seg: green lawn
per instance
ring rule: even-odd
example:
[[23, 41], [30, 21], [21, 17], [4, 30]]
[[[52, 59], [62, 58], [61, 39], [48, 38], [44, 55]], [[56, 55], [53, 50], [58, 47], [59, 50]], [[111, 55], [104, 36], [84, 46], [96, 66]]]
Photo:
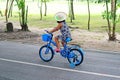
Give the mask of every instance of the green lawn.
[[[53, 15], [44, 16], [42, 21], [41, 19], [40, 21], [39, 16], [40, 15], [30, 15], [28, 19], [30, 19], [28, 21], [28, 25], [31, 27], [46, 28], [51, 27], [55, 27], [57, 24], [55, 20]], [[91, 31], [106, 31], [107, 27], [107, 22], [104, 18], [103, 20], [101, 15], [91, 15], [91, 20], [90, 25]], [[69, 16], [66, 21], [67, 22], [69, 26], [74, 27], [79, 27], [81, 29], [87, 29], [88, 27], [87, 28], [88, 22], [88, 16], [86, 15], [76, 15], [75, 18], [75, 20], [73, 20], [73, 23], [70, 23], [70, 21]], [[117, 23], [116, 30], [116, 31], [120, 32], [120, 28], [118, 27], [120, 27], [120, 23]]]
[[[30, 27], [45, 28], [55, 27], [57, 24], [54, 18], [54, 15], [53, 14], [59, 10], [68, 12], [68, 7], [67, 2], [61, 1], [59, 2], [60, 6], [59, 4], [58, 6], [58, 1], [49, 2], [48, 5], [48, 13], [47, 11], [48, 15], [47, 16], [43, 16], [43, 18], [44, 19], [40, 20], [39, 9], [37, 4], [37, 0], [36, 2], [27, 2], [27, 3], [29, 7], [28, 22], [28, 26]], [[69, 26], [74, 27], [79, 27], [81, 29], [85, 29], [87, 30], [88, 19], [87, 10], [87, 3], [85, 2], [83, 3], [79, 2], [75, 2], [74, 4], [75, 10], [74, 8], [75, 14], [75, 20], [73, 20], [73, 23], [70, 23], [70, 21], [69, 16], [66, 21], [67, 22]], [[104, 10], [103, 5], [104, 4], [92, 4], [94, 3], [90, 4], [91, 14], [91, 20], [90, 25], [91, 31], [106, 31], [107, 27], [107, 21], [103, 19], [102, 20], [101, 12]], [[9, 21], [13, 20], [15, 21], [19, 21], [18, 15], [17, 13], [17, 9], [16, 11], [17, 7], [15, 5], [13, 10], [16, 12], [13, 13], [13, 17], [8, 19], [10, 20]], [[120, 32], [120, 22], [118, 23], [117, 23], [116, 27], [116, 31], [119, 32]], [[0, 6], [4, 14], [5, 4], [4, 2], [0, 4], [2, 5]], [[1, 18], [1, 17], [0, 15], [0, 20], [6, 18]]]
[[[43, 16], [43, 18], [44, 19], [40, 20], [40, 16], [37, 14], [30, 14], [28, 17], [28, 26], [31, 27], [44, 28], [48, 28], [55, 27], [57, 24], [54, 18], [54, 15], [51, 15]], [[101, 15], [91, 15], [91, 19], [90, 24], [91, 31], [98, 31], [103, 32], [107, 30], [108, 29], [107, 26], [107, 22], [104, 18], [103, 20]], [[66, 21], [67, 22], [69, 26], [74, 27], [80, 27], [78, 28], [87, 30], [88, 26], [87, 28], [88, 19], [88, 16], [86, 15], [84, 15], [80, 14], [82, 15], [77, 15], [75, 16], [75, 20], [73, 20], [73, 23], [70, 23], [70, 21], [69, 16]], [[14, 16], [10, 18], [9, 21], [13, 21], [11, 20], [15, 21], [19, 21], [17, 16]], [[117, 23], [116, 27], [116, 31], [119, 32], [120, 32], [120, 22], [118, 23]], [[3, 18], [1, 19], [6, 19], [4, 18]]]

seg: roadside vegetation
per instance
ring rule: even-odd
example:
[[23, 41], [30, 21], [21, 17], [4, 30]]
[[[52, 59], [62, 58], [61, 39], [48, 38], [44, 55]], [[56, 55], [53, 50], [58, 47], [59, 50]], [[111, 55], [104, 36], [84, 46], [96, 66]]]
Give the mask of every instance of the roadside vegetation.
[[[27, 31], [29, 27], [46, 28], [50, 28], [56, 26], [56, 22], [54, 19], [54, 14], [58, 11], [63, 11], [67, 13], [68, 15], [67, 21], [70, 27], [75, 28], [83, 29], [91, 31], [100, 32], [107, 32], [108, 34], [109, 40], [116, 40], [115, 32], [116, 34], [116, 32], [120, 33], [120, 21], [118, 18], [120, 17], [120, 13], [118, 13], [117, 12], [117, 10], [120, 11], [119, 6], [120, 8], [120, 1], [118, 0], [116, 0], [113, 2], [113, 9], [110, 13], [110, 9], [107, 14], [106, 7], [109, 7], [109, 10], [113, 0], [66, 0], [68, 1], [63, 0], [59, 1], [57, 0], [7, 0], [9, 4], [8, 5], [7, 7], [4, 5], [7, 5], [5, 1], [4, 0], [0, 0], [1, 4], [0, 9], [1, 13], [6, 15], [0, 17], [0, 19], [5, 20], [4, 16], [8, 20], [5, 22], [9, 22], [14, 21], [20, 22], [20, 26], [23, 28], [20, 30], [24, 30]], [[4, 14], [6, 13], [5, 6], [9, 13], [10, 3], [12, 3], [12, 1], [14, 1], [13, 4], [14, 4], [12, 9], [11, 11], [11, 15], [8, 19], [8, 14]], [[89, 3], [89, 7], [87, 3], [87, 1]], [[116, 21], [116, 17], [118, 20], [119, 21]], [[88, 10], [90, 11], [88, 15]], [[107, 23], [110, 22], [110, 25]], [[113, 31], [112, 28], [115, 28]], [[117, 4], [114, 3], [115, 1]], [[107, 4], [104, 3], [108, 2], [107, 3]], [[117, 14], [117, 16], [116, 16], [116, 12]], [[114, 6], [116, 5], [117, 7]], [[88, 28], [89, 25], [89, 30]], [[8, 7], [8, 10], [7, 8]], [[88, 21], [89, 20], [91, 21]]]

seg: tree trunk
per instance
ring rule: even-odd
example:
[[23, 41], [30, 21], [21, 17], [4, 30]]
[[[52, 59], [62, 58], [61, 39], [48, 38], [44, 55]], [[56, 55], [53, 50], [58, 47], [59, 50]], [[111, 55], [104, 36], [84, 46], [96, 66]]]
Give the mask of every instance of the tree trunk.
[[[25, 0], [24, 0], [24, 4], [22, 5], [24, 5], [21, 10], [21, 15], [20, 22], [22, 29], [20, 30], [25, 31], [29, 31], [28, 28], [27, 21], [27, 17], [28, 7], [27, 5], [27, 10], [25, 10]], [[26, 13], [26, 14], [25, 15], [25, 13]]]
[[73, 1], [74, 0], [70, 0], [70, 9], [71, 17], [74, 21], [75, 19], [74, 12]]
[[24, 24], [25, 26], [25, 16], [24, 18], [25, 14], [25, 7], [22, 7], [22, 13], [21, 11], [22, 17], [21, 15], [22, 19], [21, 18], [22, 22], [21, 20], [23, 26]]
[[40, 20], [42, 20], [42, 5], [43, 1], [41, 0], [40, 11]]
[[69, 12], [70, 21], [72, 24], [72, 20], [74, 20], [75, 19], [74, 14], [73, 1], [74, 0], [68, 0]]
[[6, 25], [7, 32], [13, 32], [13, 24], [10, 22], [9, 21]]
[[10, 13], [12, 17], [12, 9], [14, 0], [12, 0], [10, 6], [10, 8], [8, 14], [8, 18], [10, 17]]
[[28, 26], [29, 25], [25, 24], [20, 26], [23, 28], [20, 30], [25, 31], [29, 31]]
[[108, 32], [109, 40], [111, 39], [111, 27], [109, 18], [109, 14], [108, 5], [108, 1], [106, 0], [106, 5], [107, 17], [108, 28]]
[[69, 15], [68, 15], [70, 18], [70, 1], [68, 0], [68, 4], [69, 10]]
[[0, 15], [3, 17], [2, 11], [0, 9]]
[[45, 11], [44, 16], [48, 15], [47, 14], [47, 5], [46, 0], [44, 0], [45, 7]]
[[71, 0], [71, 13], [72, 15], [71, 16], [74, 21], [75, 19], [74, 12], [73, 1], [74, 0]]
[[88, 8], [88, 17], [89, 15], [88, 20], [88, 30], [90, 30], [90, 9], [89, 4], [89, 0], [87, 0]]
[[8, 14], [7, 16], [8, 12], [8, 6], [9, 0], [7, 0], [6, 7], [5, 11], [6, 23], [8, 22]]
[[112, 36], [110, 40], [114, 40], [112, 41], [116, 40], [115, 30], [116, 28], [116, 4], [117, 0], [111, 0], [111, 14], [113, 18], [112, 19], [113, 22], [111, 23], [113, 23]]

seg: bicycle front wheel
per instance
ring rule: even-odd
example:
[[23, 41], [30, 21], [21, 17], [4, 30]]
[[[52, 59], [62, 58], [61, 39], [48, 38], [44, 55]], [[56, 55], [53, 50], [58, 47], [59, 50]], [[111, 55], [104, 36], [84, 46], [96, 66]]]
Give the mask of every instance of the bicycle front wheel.
[[42, 46], [39, 51], [39, 55], [42, 60], [46, 62], [48, 62], [52, 60], [54, 56], [54, 52], [52, 48], [46, 45], [44, 46]]
[[83, 61], [83, 53], [78, 49], [71, 49], [69, 54], [69, 58], [68, 56], [67, 58], [70, 64], [72, 63], [76, 65], [74, 66], [76, 66], [80, 65]]

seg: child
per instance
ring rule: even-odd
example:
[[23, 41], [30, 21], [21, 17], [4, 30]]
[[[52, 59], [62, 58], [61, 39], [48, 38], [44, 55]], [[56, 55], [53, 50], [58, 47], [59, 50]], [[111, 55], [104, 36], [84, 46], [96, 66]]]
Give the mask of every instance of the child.
[[55, 18], [58, 24], [57, 26], [50, 31], [48, 32], [52, 33], [56, 31], [60, 30], [61, 34], [60, 36], [60, 34], [54, 37], [56, 38], [54, 38], [56, 43], [57, 48], [55, 50], [56, 52], [60, 52], [60, 45], [59, 41], [60, 39], [63, 46], [64, 44], [65, 43], [67, 38], [70, 38], [71, 40], [71, 36], [69, 28], [65, 21], [65, 20], [67, 16], [64, 12], [59, 12], [55, 14]]

